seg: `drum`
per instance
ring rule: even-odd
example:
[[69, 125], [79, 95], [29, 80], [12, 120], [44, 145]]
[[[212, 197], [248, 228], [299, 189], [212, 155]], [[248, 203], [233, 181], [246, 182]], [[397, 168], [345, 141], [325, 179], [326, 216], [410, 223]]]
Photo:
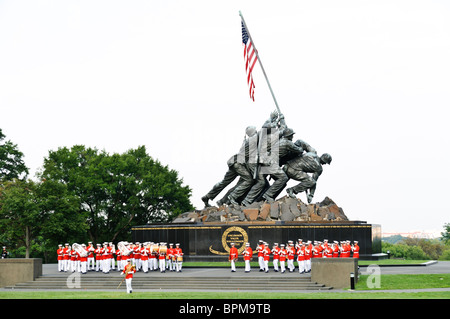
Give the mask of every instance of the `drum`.
[[178, 262], [182, 262], [183, 261], [183, 257], [181, 256], [177, 256], [177, 260]]
[[150, 253], [156, 253], [158, 252], [159, 246], [157, 245], [150, 245]]

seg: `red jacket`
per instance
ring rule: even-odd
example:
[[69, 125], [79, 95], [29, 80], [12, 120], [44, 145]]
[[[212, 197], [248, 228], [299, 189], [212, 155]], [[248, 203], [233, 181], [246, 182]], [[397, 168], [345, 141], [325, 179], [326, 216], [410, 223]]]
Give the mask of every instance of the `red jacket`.
[[135, 266], [129, 265], [127, 265], [124, 267], [124, 271], [123, 269], [122, 274], [126, 274], [126, 275], [125, 279], [129, 279], [133, 278], [133, 274], [135, 273]]
[[229, 258], [230, 262], [232, 260], [237, 260], [238, 256], [238, 251], [236, 247], [231, 247], [230, 249]]
[[251, 247], [247, 247], [244, 252], [243, 255], [244, 253], [244, 260], [251, 260], [253, 253], [253, 251]]

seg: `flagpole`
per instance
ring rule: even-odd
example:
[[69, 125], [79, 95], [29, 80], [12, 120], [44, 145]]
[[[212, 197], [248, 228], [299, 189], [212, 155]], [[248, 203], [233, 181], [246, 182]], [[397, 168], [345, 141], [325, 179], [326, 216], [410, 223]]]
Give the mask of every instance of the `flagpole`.
[[240, 10], [239, 13], [239, 14], [246, 30], [250, 40], [252, 43], [255, 49], [256, 56], [261, 68], [269, 88], [274, 101], [277, 109], [278, 113], [281, 114], [281, 112], [274, 94], [270, 84], [267, 76], [264, 69], [259, 56], [258, 51], [256, 48], [254, 41], [253, 41], [248, 28], [247, 27], [246, 23], [242, 14]]

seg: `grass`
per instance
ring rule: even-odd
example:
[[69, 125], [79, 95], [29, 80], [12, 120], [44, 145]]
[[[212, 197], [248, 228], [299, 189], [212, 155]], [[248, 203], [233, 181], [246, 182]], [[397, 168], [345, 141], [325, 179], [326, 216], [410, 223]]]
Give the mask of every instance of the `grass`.
[[[211, 299], [226, 300], [249, 299], [272, 300], [303, 299], [419, 299], [450, 299], [450, 291], [389, 292], [389, 290], [406, 290], [413, 289], [450, 288], [450, 274], [421, 274], [413, 275], [399, 274], [397, 275], [379, 275], [380, 288], [370, 288], [368, 283], [372, 282], [368, 275], [361, 275], [354, 291], [338, 291], [298, 293], [288, 292], [244, 292], [240, 291], [212, 292], [187, 292], [155, 291], [135, 292], [131, 294], [127, 294], [123, 291], [41, 291], [37, 292], [31, 291], [0, 291], [0, 299], [91, 299], [103, 299], [107, 300], [116, 299], [176, 299], [180, 300], [191, 299], [200, 299], [204, 300]], [[416, 264], [427, 262], [427, 260], [421, 261], [410, 261], [391, 259], [376, 261], [359, 261], [360, 266], [373, 264], [382, 265], [405, 264], [409, 263]], [[229, 262], [214, 262], [210, 263], [200, 262], [185, 262], [186, 266], [205, 267], [229, 267]], [[243, 262], [237, 266], [243, 268]], [[254, 263], [255, 268], [258, 263]]]
[[72, 300], [79, 299], [87, 299], [91, 300], [98, 299], [103, 299], [107, 300], [116, 299], [176, 299], [180, 300], [198, 299], [205, 300], [209, 299], [226, 300], [248, 299], [265, 300], [309, 299], [317, 299], [321, 300], [326, 299], [450, 299], [450, 291], [438, 292], [364, 292], [320, 292], [302, 293], [280, 292], [133, 292], [133, 294], [127, 294], [123, 291], [117, 292], [109, 292], [77, 291], [69, 292], [65, 291], [59, 292], [12, 292], [0, 292], [0, 299], [68, 299]]
[[[380, 280], [380, 288], [369, 288], [367, 284], [368, 275], [362, 275], [357, 284], [354, 291], [344, 291], [314, 292], [306, 293], [284, 292], [242, 292], [238, 291], [230, 292], [169, 292], [165, 291], [159, 292], [135, 292], [132, 294], [127, 294], [123, 291], [44, 291], [34, 292], [14, 291], [0, 292], [0, 299], [183, 299], [225, 299], [229, 300], [236, 299], [282, 299], [280, 300], [289, 299], [450, 299], [450, 291], [446, 291], [390, 292], [385, 290], [438, 288], [450, 288], [450, 274], [420, 274], [418, 275], [381, 275]], [[375, 290], [383, 290], [381, 293]]]
[[[450, 274], [417, 274], [411, 275], [399, 274], [394, 275], [381, 275], [379, 280], [380, 286], [379, 288], [370, 288], [370, 283], [374, 283], [369, 277], [369, 275], [362, 275], [359, 280], [356, 286], [355, 285], [355, 290], [382, 290], [405, 289], [415, 289], [438, 288], [450, 288]], [[369, 280], [369, 285], [367, 284]]]

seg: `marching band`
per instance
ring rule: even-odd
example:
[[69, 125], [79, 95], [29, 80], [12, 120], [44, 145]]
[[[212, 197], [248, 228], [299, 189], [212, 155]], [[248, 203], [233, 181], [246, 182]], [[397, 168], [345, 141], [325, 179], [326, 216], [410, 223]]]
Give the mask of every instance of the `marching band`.
[[[274, 243], [272, 249], [269, 248], [269, 244], [260, 239], [255, 250], [257, 253], [257, 259], [259, 266], [259, 271], [269, 272], [269, 262], [272, 256], [273, 267], [274, 271], [284, 273], [288, 268], [289, 272], [295, 272], [295, 256], [296, 258], [299, 273], [307, 273], [311, 271], [311, 258], [334, 258], [338, 257], [343, 258], [359, 258], [359, 252], [360, 248], [356, 240], [353, 244], [348, 240], [339, 242], [335, 241], [329, 243], [327, 239], [312, 242], [308, 240], [304, 243], [302, 239], [298, 239], [296, 244], [290, 239], [286, 245], [282, 244]], [[253, 256], [253, 251], [248, 241], [242, 253], [245, 264], [245, 272], [250, 272], [250, 262]], [[233, 260], [231, 266], [232, 272], [236, 271], [234, 262], [238, 259], [238, 252], [233, 243], [231, 245], [229, 260]]]
[[74, 243], [70, 246], [67, 242], [64, 247], [60, 244], [57, 250], [58, 267], [58, 271], [63, 272], [69, 271], [73, 272], [77, 271], [84, 274], [88, 271], [93, 271], [102, 272], [106, 274], [112, 270], [123, 271], [129, 262], [135, 267], [135, 271], [142, 271], [147, 274], [150, 271], [156, 271], [165, 272], [166, 270], [180, 272], [182, 271], [183, 253], [179, 243], [176, 243], [174, 248], [171, 242], [167, 248], [167, 242], [155, 243], [151, 242], [139, 243], [119, 242], [117, 247], [111, 242], [96, 245], [96, 249], [90, 241], [87, 245]]
[[[174, 244], [148, 242], [140, 243], [119, 242], [117, 247], [111, 242], [96, 245], [96, 249], [90, 241], [87, 245], [74, 243], [70, 246], [67, 242], [64, 246], [60, 245], [57, 250], [58, 260], [58, 268], [59, 272], [76, 271], [84, 274], [88, 271], [94, 271], [108, 273], [112, 270], [123, 271], [130, 262], [136, 271], [146, 272], [159, 270], [163, 274], [166, 270], [182, 272], [183, 253], [179, 243]], [[312, 242], [309, 240], [305, 242], [299, 238], [295, 244], [291, 239], [285, 244], [274, 243], [270, 250], [268, 243], [260, 239], [254, 252], [249, 243], [246, 243], [242, 254], [245, 264], [245, 272], [251, 272], [250, 262], [256, 252], [260, 272], [269, 272], [269, 263], [272, 258], [273, 271], [283, 273], [287, 270], [294, 273], [296, 260], [299, 273], [307, 273], [311, 271], [311, 258], [359, 258], [359, 251], [358, 240], [351, 244], [349, 240], [329, 243], [327, 239]], [[232, 242], [228, 258], [232, 273], [236, 271], [236, 262], [239, 256], [238, 250]]]

